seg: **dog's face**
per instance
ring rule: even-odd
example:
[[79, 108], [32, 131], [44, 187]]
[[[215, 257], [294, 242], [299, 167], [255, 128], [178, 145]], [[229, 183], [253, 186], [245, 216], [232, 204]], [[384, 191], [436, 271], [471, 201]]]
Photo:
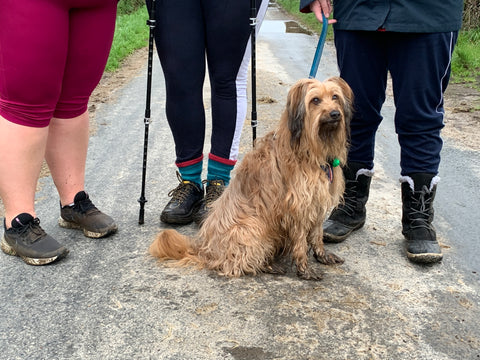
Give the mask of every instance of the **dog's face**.
[[293, 149], [299, 151], [303, 144], [309, 148], [319, 146], [323, 148], [323, 152], [330, 152], [328, 147], [345, 147], [348, 136], [349, 123], [353, 112], [353, 93], [347, 83], [339, 77], [333, 77], [323, 82], [313, 79], [302, 79], [293, 86], [289, 92], [287, 102], [288, 129], [291, 135], [290, 142]]

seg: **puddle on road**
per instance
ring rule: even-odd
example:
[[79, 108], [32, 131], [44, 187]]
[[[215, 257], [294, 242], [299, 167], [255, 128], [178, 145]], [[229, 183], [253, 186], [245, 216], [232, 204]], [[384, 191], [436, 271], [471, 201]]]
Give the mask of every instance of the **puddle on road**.
[[268, 7], [267, 14], [260, 28], [265, 32], [284, 33], [295, 33], [300, 34], [313, 35], [313, 32], [306, 28], [296, 21], [292, 20], [286, 20], [284, 12], [280, 10], [280, 6], [277, 4], [275, 0], [270, 0]]
[[303, 27], [295, 21], [273, 20], [264, 20], [261, 26], [260, 32], [279, 33], [293, 33], [311, 35], [314, 33]]
[[286, 21], [285, 24], [285, 32], [288, 33], [299, 33], [304, 34], [311, 35], [313, 34], [310, 30], [306, 29], [301, 26], [295, 21]]

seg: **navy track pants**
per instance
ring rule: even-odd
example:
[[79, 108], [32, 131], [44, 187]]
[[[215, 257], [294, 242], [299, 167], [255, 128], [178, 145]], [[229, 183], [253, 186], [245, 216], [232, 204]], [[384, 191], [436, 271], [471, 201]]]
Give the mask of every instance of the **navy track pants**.
[[355, 114], [351, 124], [351, 146], [349, 152], [349, 161], [364, 163], [371, 170], [374, 165], [375, 134], [382, 120], [381, 109], [384, 102], [388, 71], [392, 78], [395, 107], [395, 127], [401, 149], [401, 175], [408, 175], [419, 172], [437, 174], [440, 161], [440, 153], [443, 144], [440, 133], [444, 125], [443, 94], [450, 78], [450, 63], [458, 32], [436, 33], [410, 33], [347, 31], [336, 30], [335, 35], [335, 42], [340, 75], [352, 88], [355, 98]]

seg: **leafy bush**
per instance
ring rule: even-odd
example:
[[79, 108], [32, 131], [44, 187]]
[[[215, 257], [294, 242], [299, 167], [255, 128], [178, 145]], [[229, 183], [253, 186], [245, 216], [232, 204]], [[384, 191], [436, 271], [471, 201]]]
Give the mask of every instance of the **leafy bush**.
[[480, 2], [477, 0], [465, 0], [464, 3], [463, 26], [464, 29], [475, 29], [480, 30]]

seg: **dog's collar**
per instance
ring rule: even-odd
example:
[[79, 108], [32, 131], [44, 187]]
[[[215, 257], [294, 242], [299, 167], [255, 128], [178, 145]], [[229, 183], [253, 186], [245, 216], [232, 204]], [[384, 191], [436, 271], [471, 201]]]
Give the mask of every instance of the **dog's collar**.
[[332, 167], [336, 167], [340, 165], [340, 161], [338, 158], [334, 158], [332, 162], [327, 164], [328, 165], [321, 165], [321, 169], [325, 172], [330, 183], [334, 182], [333, 181], [333, 171]]
[[333, 181], [333, 175], [332, 166], [329, 164], [325, 165], [321, 165], [321, 169], [325, 172], [330, 183], [334, 182]]

